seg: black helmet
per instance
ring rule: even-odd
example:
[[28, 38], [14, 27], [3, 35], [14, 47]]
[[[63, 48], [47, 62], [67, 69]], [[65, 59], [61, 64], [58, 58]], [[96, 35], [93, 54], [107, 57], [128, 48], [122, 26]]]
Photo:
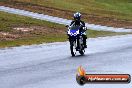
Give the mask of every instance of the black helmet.
[[81, 18], [81, 14], [78, 12], [77, 11], [74, 15], [74, 20], [80, 20]]

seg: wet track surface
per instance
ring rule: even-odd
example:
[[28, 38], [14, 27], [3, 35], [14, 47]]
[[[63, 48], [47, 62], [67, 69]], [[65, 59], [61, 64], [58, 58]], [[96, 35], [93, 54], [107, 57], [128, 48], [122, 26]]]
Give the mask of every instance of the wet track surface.
[[[88, 39], [87, 44], [88, 42], [88, 47], [86, 51], [84, 56], [80, 56], [79, 54], [75, 57], [71, 57], [69, 49], [69, 44], [68, 42], [56, 43], [37, 45], [27, 46], [18, 47], [7, 49], [0, 50], [0, 88], [78, 88], [82, 87], [80, 86], [76, 83], [76, 79], [75, 77], [77, 70], [77, 68], [81, 65], [85, 68], [87, 73], [115, 73], [120, 74], [120, 73], [132, 75], [132, 35], [125, 35], [123, 36], [109, 37], [90, 39]], [[83, 88], [131, 88], [132, 84], [128, 84], [88, 84], [83, 86]]]

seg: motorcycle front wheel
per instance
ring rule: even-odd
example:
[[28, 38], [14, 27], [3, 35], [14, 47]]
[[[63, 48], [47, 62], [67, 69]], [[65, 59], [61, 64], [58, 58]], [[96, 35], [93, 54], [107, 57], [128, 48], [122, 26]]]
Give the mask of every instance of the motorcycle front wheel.
[[71, 55], [74, 57], [76, 54], [76, 48], [75, 43], [77, 42], [73, 41], [70, 41], [70, 45]]
[[80, 37], [79, 42], [80, 48], [79, 53], [82, 55], [84, 55], [85, 49], [84, 48], [83, 41], [83, 37]]
[[82, 55], [84, 55], [85, 50], [81, 50], [78, 52]]

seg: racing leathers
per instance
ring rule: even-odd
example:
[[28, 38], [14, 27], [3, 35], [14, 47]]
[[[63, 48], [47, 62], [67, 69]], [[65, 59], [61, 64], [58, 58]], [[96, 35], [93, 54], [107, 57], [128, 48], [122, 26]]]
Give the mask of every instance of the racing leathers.
[[[72, 25], [79, 25], [79, 26], [82, 25], [82, 27], [80, 28], [80, 32], [82, 32], [82, 37], [83, 37], [83, 44], [84, 44], [84, 48], [87, 48], [87, 45], [86, 44], [87, 35], [86, 35], [86, 32], [85, 32], [86, 30], [83, 29], [83, 27], [85, 27], [85, 23], [83, 21], [80, 20], [75, 20], [75, 21], [73, 20], [70, 25], [71, 27]], [[77, 47], [79, 47], [78, 45]], [[79, 42], [79, 41], [78, 41]], [[79, 43], [78, 44], [79, 44]]]

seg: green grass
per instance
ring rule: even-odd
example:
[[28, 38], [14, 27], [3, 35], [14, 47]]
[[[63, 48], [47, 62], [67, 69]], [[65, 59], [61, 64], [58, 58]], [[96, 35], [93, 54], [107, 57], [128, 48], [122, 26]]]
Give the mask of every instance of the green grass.
[[[107, 17], [111, 17], [120, 19], [124, 19], [132, 21], [132, 0], [82, 0], [84, 1], [80, 0], [14, 0], [12, 1], [17, 1], [27, 3], [28, 5], [28, 3], [40, 5], [45, 6], [57, 8], [66, 10], [77, 11], [90, 14], [98, 15]], [[10, 0], [5, 0], [8, 1]]]
[[58, 35], [54, 36], [56, 35], [52, 36], [41, 36], [41, 35], [37, 37], [31, 37], [27, 38], [17, 39], [10, 41], [4, 41], [0, 42], [0, 46], [1, 48], [6, 47], [11, 47], [25, 45], [39, 44], [44, 43], [58, 42], [62, 42], [67, 40], [67, 36], [65, 35]]
[[[28, 17], [16, 15], [3, 12], [0, 12], [0, 32], [6, 32], [13, 33], [13, 27], [18, 27], [25, 26], [23, 27], [27, 26], [26, 27], [38, 26], [50, 28], [53, 29], [51, 28], [56, 28], [56, 30], [59, 29], [65, 31], [66, 29], [64, 25], [61, 25], [45, 21], [35, 19]], [[63, 33], [62, 34], [60, 33], [51, 33], [53, 32], [46, 34], [39, 32], [41, 33], [35, 33], [34, 32], [27, 34], [30, 36], [18, 38], [11, 40], [1, 40], [0, 43], [0, 48], [7, 47], [19, 46], [24, 45], [39, 44], [43, 43], [56, 42], [61, 42], [69, 40], [67, 39], [67, 35]], [[98, 31], [90, 30], [87, 32], [88, 34], [89, 39], [90, 37], [94, 37], [109, 36], [123, 34], [127, 34], [125, 33], [118, 33], [110, 32]]]
[[[41, 36], [41, 35], [37, 37], [33, 37], [18, 39], [10, 41], [4, 41], [0, 42], [0, 46], [1, 48], [6, 47], [11, 47], [25, 45], [40, 44], [45, 43], [60, 42], [68, 41], [67, 37], [68, 38], [66, 35], [60, 35], [62, 34], [58, 35], [51, 35], [47, 36], [49, 35], [43, 36]], [[110, 36], [119, 35], [128, 34], [126, 33], [118, 33], [110, 32], [98, 31], [91, 30], [87, 31], [88, 38], [94, 38], [99, 37]]]
[[60, 25], [53, 23], [45, 21], [35, 19], [28, 17], [22, 16], [11, 14], [10, 14], [3, 12], [0, 11], [0, 31], [5, 31], [5, 32], [13, 30], [12, 29], [12, 27], [27, 26], [41, 26], [52, 27], [61, 28], [65, 28], [61, 25]]

